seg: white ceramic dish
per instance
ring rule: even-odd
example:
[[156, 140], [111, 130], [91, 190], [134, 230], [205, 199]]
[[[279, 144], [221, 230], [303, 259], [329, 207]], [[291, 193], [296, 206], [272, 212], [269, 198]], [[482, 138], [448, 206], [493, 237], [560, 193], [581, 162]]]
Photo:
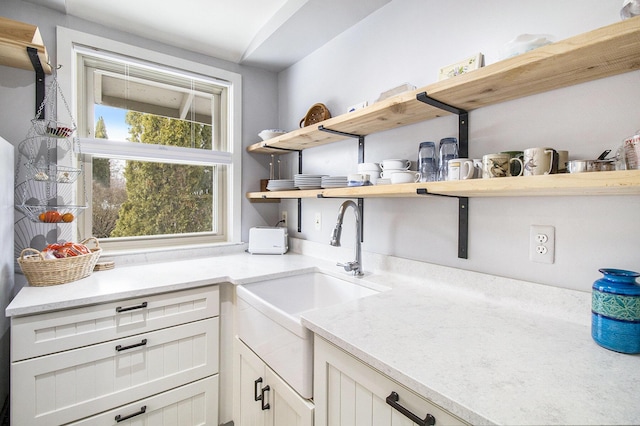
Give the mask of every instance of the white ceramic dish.
[[281, 129], [266, 129], [261, 131], [258, 135], [263, 141], [265, 141], [287, 133], [287, 132]]

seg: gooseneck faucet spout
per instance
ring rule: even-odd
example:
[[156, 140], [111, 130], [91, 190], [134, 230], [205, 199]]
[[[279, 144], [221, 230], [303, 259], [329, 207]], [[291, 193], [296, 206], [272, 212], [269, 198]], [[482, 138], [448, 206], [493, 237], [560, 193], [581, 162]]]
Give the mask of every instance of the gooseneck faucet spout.
[[341, 266], [348, 272], [353, 272], [354, 277], [363, 275], [361, 252], [361, 219], [360, 210], [358, 206], [354, 201], [348, 200], [341, 205], [339, 209], [336, 226], [333, 231], [330, 243], [331, 246], [339, 247], [341, 238], [343, 220], [345, 211], [348, 207], [352, 207], [354, 211], [356, 223], [355, 261], [344, 263], [338, 263], [337, 266]]

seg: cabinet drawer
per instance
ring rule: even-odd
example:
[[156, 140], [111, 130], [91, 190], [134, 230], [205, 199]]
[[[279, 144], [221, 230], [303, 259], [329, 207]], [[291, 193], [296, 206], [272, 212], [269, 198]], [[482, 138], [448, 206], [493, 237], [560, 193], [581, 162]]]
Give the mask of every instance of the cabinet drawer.
[[118, 301], [97, 305], [36, 315], [11, 318], [11, 358], [12, 362], [43, 355], [86, 346], [97, 343], [195, 321], [219, 315], [219, 290], [217, 286], [211, 286], [200, 288]]
[[12, 422], [17, 425], [41, 425], [62, 424], [90, 416], [218, 373], [218, 359], [219, 320], [218, 317], [164, 329], [64, 352], [13, 363], [11, 371], [12, 392], [11, 407]]
[[434, 417], [436, 425], [467, 425], [464, 421], [424, 398], [358, 359], [320, 338], [316, 337], [314, 342], [315, 348], [314, 394], [316, 406], [316, 426], [363, 425], [397, 425], [414, 424], [401, 412], [387, 403], [387, 397], [395, 391], [399, 397], [397, 403], [423, 421], [428, 413]]
[[136, 402], [71, 424], [75, 426], [113, 426], [117, 421], [115, 416], [119, 416], [121, 424], [140, 424], [156, 426], [185, 426], [218, 425], [218, 376], [216, 375]]

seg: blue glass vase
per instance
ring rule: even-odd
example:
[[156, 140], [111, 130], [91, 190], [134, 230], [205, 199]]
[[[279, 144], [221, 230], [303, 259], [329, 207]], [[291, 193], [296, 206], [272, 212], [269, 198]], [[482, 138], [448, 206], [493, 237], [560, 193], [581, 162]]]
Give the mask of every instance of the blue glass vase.
[[592, 337], [600, 345], [608, 349], [618, 352], [632, 354], [640, 353], [640, 284], [635, 280], [640, 276], [638, 272], [616, 269], [598, 269], [604, 276], [594, 282], [592, 289]]

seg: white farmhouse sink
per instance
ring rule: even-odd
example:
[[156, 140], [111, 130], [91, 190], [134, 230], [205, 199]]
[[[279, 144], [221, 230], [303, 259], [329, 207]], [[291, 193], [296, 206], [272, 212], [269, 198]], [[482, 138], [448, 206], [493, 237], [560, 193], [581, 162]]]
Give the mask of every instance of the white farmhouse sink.
[[306, 398], [312, 398], [313, 340], [312, 333], [301, 324], [300, 315], [307, 311], [342, 303], [378, 293], [359, 278], [343, 279], [319, 272], [311, 272], [302, 274], [241, 285], [237, 286], [238, 326], [237, 330], [239, 338], [261, 357], [264, 361], [302, 396]]

